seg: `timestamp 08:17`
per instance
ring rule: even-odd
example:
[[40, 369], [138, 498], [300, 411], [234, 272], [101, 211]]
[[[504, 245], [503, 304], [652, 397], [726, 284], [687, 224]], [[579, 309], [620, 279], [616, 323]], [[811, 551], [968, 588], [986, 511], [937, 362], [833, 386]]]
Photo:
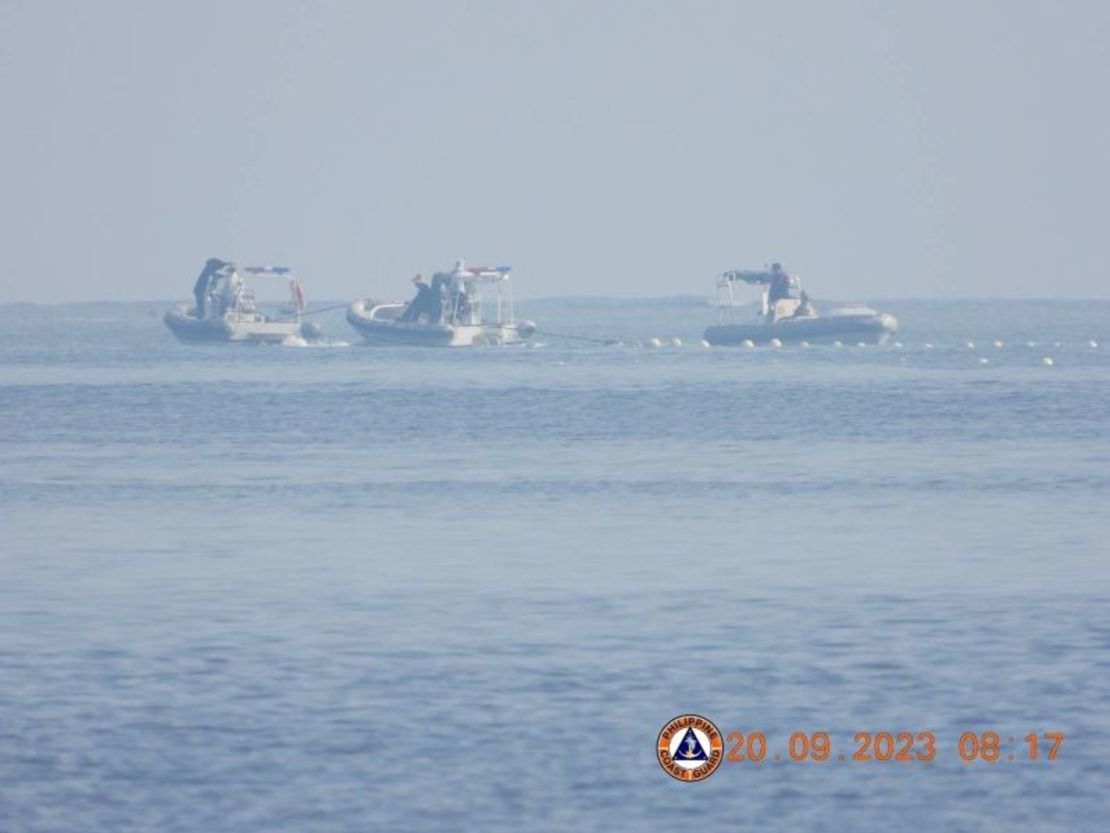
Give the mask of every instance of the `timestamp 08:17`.
[[[850, 745], [835, 750], [832, 736], [827, 732], [792, 732], [779, 751], [770, 750], [766, 735], [761, 731], [741, 732], [733, 731], [726, 735], [726, 761], [743, 763], [780, 762], [928, 762], [938, 757], [938, 744], [935, 732], [855, 732]], [[1030, 761], [1055, 761], [1065, 739], [1062, 732], [1031, 732], [1020, 738], [991, 731], [965, 731], [956, 738], [952, 748], [963, 762]]]

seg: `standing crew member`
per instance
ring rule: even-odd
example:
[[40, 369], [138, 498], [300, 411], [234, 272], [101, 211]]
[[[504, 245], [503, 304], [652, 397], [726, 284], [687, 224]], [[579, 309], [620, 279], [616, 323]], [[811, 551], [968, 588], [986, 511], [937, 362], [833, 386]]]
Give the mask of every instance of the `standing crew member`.
[[792, 276], [784, 270], [781, 264], [776, 262], [772, 264], [770, 285], [768, 299], [769, 304], [773, 307], [777, 301], [791, 297], [792, 291], [798, 284], [797, 279]]
[[421, 274], [416, 274], [412, 280], [417, 289], [417, 293], [402, 315], [400, 320], [406, 322], [417, 321], [421, 315], [431, 312], [432, 304], [431, 289]]

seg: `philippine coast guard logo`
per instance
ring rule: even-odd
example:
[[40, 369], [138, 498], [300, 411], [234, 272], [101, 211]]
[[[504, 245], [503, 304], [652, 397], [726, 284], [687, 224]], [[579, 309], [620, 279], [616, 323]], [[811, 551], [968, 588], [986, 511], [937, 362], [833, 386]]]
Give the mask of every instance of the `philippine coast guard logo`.
[[721, 734], [712, 722], [699, 715], [688, 714], [676, 717], [664, 726], [657, 739], [657, 757], [662, 768], [671, 776], [681, 781], [696, 781], [704, 779], [714, 772], [720, 764], [723, 756], [723, 743]]

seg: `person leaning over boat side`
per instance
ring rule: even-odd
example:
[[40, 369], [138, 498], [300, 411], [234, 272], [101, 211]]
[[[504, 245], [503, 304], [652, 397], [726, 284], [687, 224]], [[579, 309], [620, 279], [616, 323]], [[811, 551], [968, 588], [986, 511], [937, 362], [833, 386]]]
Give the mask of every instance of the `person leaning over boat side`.
[[431, 312], [432, 294], [429, 286], [421, 274], [416, 274], [412, 280], [416, 287], [417, 293], [402, 315], [400, 320], [407, 322], [417, 321], [421, 315]]
[[195, 317], [198, 319], [204, 319], [208, 290], [208, 285], [212, 270], [209, 265], [213, 262], [210, 259], [196, 280], [193, 290], [195, 301]]
[[210, 258], [206, 262], [194, 285], [193, 292], [196, 301], [195, 310], [195, 317], [202, 320], [205, 316], [206, 304], [209, 299], [213, 281], [219, 272], [232, 265], [228, 262], [223, 261], [216, 258]]

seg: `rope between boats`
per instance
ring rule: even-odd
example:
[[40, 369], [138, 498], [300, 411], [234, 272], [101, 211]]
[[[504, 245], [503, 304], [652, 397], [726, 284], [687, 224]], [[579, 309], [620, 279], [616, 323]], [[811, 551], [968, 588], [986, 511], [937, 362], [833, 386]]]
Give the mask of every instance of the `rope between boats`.
[[[299, 317], [303, 318], [308, 316], [340, 309], [346, 309], [350, 304], [344, 303], [301, 312]], [[297, 320], [298, 316], [294, 315], [290, 315], [274, 319], [276, 321], [286, 321]]]
[[590, 343], [606, 345], [611, 343], [611, 341], [567, 334], [557, 333], [544, 330], [535, 330], [536, 335], [586, 342]]

